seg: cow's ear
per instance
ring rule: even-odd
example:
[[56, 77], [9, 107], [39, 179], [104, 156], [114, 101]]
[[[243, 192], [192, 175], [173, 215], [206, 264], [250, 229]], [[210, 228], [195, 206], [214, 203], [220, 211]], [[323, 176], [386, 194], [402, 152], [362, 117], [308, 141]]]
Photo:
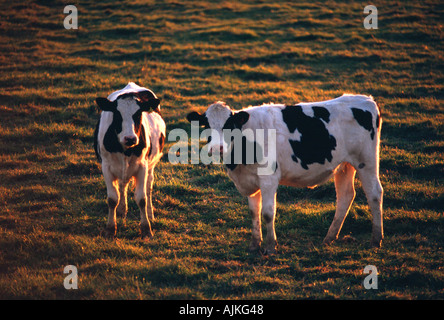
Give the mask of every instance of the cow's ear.
[[206, 117], [207, 116], [197, 113], [199, 112], [194, 111], [190, 113], [189, 113], [186, 118], [190, 123], [193, 121], [197, 121], [199, 122], [199, 126], [205, 125], [205, 122], [207, 122]]
[[99, 97], [97, 99], [96, 97], [96, 102], [99, 107], [102, 111], [111, 111], [111, 112], [116, 110], [116, 103], [114, 102], [109, 101], [107, 98], [103, 98]]
[[138, 102], [139, 105], [142, 111], [146, 111], [147, 112], [151, 111], [155, 109], [159, 106], [161, 99], [156, 98], [152, 98], [146, 101]]
[[244, 111], [240, 111], [232, 115], [232, 120], [236, 127], [240, 128], [248, 121], [250, 116], [249, 113], [248, 113]]

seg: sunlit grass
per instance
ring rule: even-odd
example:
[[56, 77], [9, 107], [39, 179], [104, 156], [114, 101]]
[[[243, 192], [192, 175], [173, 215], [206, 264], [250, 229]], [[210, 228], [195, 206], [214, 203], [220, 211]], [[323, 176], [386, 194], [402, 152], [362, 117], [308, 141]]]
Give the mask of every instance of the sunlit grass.
[[[364, 30], [362, 3], [316, 2], [286, 2], [260, 3], [253, 1], [213, 2], [176, 0], [151, 3], [140, 1], [79, 2], [79, 30], [63, 29], [63, 1], [0, 4], [0, 169], [0, 298], [51, 299], [288, 299], [313, 298], [376, 299], [440, 299], [444, 298], [443, 247], [443, 170], [444, 166], [443, 59], [442, 7], [438, 1], [414, 2], [374, 2], [379, 11], [379, 30]], [[106, 188], [92, 146], [92, 135], [98, 116], [94, 100], [126, 85], [129, 80], [151, 88], [162, 98], [162, 112], [167, 124], [167, 133], [174, 128], [191, 129], [184, 116], [191, 110], [203, 111], [212, 101], [223, 100], [236, 109], [265, 102], [292, 103], [330, 99], [347, 92], [373, 95], [382, 111], [381, 180], [384, 188], [385, 238], [383, 247], [378, 250], [370, 249], [371, 216], [360, 182], [356, 180], [357, 196], [342, 230], [342, 237], [334, 246], [325, 247], [321, 244], [335, 212], [335, 194], [333, 181], [313, 190], [279, 187], [276, 227], [279, 254], [269, 257], [247, 251], [251, 225], [246, 199], [239, 194], [220, 165], [174, 165], [165, 156], [156, 168], [153, 198], [156, 220], [153, 224], [154, 238], [143, 242], [138, 234], [139, 214], [130, 189], [129, 211], [126, 224], [118, 218], [118, 238], [114, 241], [105, 240], [100, 233], [106, 222]], [[362, 287], [363, 268], [370, 263], [378, 267], [380, 289], [368, 291]], [[79, 290], [65, 290], [63, 268], [71, 263], [79, 269]], [[165, 153], [174, 142], [166, 140]]]

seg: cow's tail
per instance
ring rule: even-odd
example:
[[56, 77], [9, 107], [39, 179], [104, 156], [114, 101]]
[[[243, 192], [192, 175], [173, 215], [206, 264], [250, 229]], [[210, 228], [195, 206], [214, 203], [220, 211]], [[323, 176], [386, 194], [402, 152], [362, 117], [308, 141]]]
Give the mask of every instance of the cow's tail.
[[99, 149], [98, 140], [98, 134], [100, 122], [100, 117], [99, 120], [96, 126], [94, 133], [94, 148], [97, 159], [101, 164], [102, 160]]
[[378, 104], [375, 101], [377, 116], [376, 114], [375, 124], [376, 128], [376, 132], [378, 140], [379, 142], [381, 132], [382, 118], [381, 114], [381, 110]]
[[375, 123], [373, 124], [374, 128], [376, 128], [377, 141], [379, 141], [381, 130], [382, 119], [380, 106], [377, 104], [372, 95], [368, 96], [368, 97], [374, 105], [375, 107], [375, 112], [376, 114], [375, 119]]
[[379, 167], [380, 147], [381, 132], [382, 120], [381, 111], [379, 105], [374, 101], [372, 96], [372, 99], [374, 103], [376, 108], [375, 107], [376, 114], [374, 126], [376, 130], [375, 131], [376, 135], [374, 143], [375, 143], [376, 164], [376, 171], [379, 176]]

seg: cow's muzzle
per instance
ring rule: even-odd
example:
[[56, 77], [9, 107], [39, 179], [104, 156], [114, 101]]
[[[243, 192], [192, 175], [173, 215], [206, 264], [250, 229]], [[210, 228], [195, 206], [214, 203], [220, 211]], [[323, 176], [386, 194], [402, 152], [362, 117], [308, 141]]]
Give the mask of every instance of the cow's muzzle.
[[124, 138], [124, 142], [125, 146], [129, 147], [133, 146], [137, 144], [137, 137], [125, 136]]

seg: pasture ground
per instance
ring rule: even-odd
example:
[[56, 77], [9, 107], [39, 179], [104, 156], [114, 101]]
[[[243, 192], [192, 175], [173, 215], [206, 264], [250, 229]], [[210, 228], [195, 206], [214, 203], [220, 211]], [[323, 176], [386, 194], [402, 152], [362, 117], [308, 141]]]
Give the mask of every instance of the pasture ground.
[[[178, 0], [156, 1], [26, 1], [0, 2], [0, 299], [444, 299], [443, 238], [444, 116], [443, 1], [373, 1], [379, 12], [378, 30], [365, 30], [363, 8], [369, 3], [341, 1], [196, 1]], [[358, 179], [357, 195], [338, 242], [328, 247], [321, 245], [335, 211], [335, 194], [333, 181], [314, 190], [279, 187], [276, 227], [279, 254], [268, 256], [246, 252], [251, 235], [247, 201], [236, 190], [220, 165], [172, 165], [166, 155], [157, 167], [153, 198], [155, 207], [154, 239], [143, 241], [139, 238], [137, 206], [131, 198], [127, 223], [118, 222], [118, 239], [112, 242], [99, 236], [106, 220], [106, 188], [93, 149], [93, 132], [98, 116], [93, 100], [125, 86], [129, 80], [150, 88], [163, 99], [162, 110], [169, 131], [175, 128], [191, 129], [184, 116], [191, 110], [203, 111], [209, 104], [222, 99], [236, 109], [265, 102], [291, 103], [329, 99], [348, 93], [372, 94], [382, 109], [381, 180], [384, 188], [385, 240], [380, 250], [370, 248], [370, 213]], [[76, 265], [79, 273], [78, 290], [65, 290], [63, 285], [65, 265]], [[64, 6], [77, 5], [79, 30], [64, 30]], [[365, 265], [375, 265], [379, 273], [377, 290], [363, 289]], [[165, 145], [165, 154], [174, 142]]]

